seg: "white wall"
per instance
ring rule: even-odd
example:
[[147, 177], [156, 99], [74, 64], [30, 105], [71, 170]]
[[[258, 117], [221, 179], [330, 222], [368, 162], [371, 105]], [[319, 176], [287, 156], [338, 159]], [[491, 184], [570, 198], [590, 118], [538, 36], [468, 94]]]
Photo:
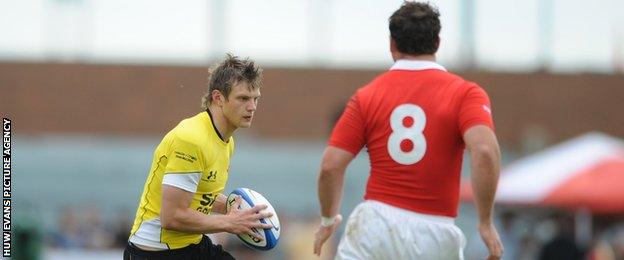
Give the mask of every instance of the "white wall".
[[[380, 68], [389, 66], [387, 18], [403, 1], [353, 0], [276, 0], [254, 1], [190, 0], [182, 1], [146, 0], [0, 0], [0, 60], [57, 60], [66, 61], [195, 64], [204, 64], [227, 51], [244, 56], [250, 56], [269, 66], [371, 67]], [[616, 62], [624, 61], [624, 0], [598, 0], [590, 2], [575, 0], [552, 0], [550, 11], [541, 15], [540, 10], [549, 2], [544, 0], [525, 1], [515, 0], [474, 0], [475, 12], [474, 16], [475, 62], [479, 68], [491, 70], [534, 70], [540, 67], [540, 59], [545, 58], [547, 68], [557, 71], [590, 71], [613, 72]], [[440, 8], [443, 27], [439, 59], [442, 64], [453, 68], [463, 64], [466, 40], [462, 38], [462, 0], [431, 1]]]

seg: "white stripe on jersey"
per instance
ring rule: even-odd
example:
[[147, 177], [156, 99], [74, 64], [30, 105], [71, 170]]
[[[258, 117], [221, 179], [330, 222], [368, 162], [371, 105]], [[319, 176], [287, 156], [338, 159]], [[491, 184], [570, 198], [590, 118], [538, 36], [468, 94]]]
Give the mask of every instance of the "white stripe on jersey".
[[167, 185], [172, 186], [194, 193], [196, 192], [202, 173], [198, 172], [196, 173], [165, 173], [162, 183]]

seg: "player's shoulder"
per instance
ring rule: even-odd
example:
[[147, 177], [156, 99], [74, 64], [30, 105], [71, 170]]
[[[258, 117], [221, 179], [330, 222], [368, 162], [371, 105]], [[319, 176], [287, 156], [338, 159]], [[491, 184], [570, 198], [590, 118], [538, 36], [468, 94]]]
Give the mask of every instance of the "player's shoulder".
[[207, 137], [205, 124], [203, 122], [202, 115], [201, 113], [192, 117], [186, 118], [180, 121], [176, 127], [172, 130], [172, 134], [171, 138], [175, 141], [185, 143], [192, 145], [199, 145], [204, 141], [206, 135]]
[[377, 86], [383, 85], [388, 83], [388, 82], [392, 77], [392, 71], [390, 70], [388, 71], [386, 71], [378, 75], [374, 78], [368, 83], [362, 87], [362, 89], [367, 88], [373, 88]]
[[354, 96], [359, 96], [366, 95], [370, 92], [375, 90], [377, 88], [382, 85], [385, 85], [387, 81], [387, 72], [377, 75], [377, 76], [369, 82], [361, 87], [357, 89]]
[[446, 82], [449, 86], [450, 85], [458, 87], [470, 87], [473, 85], [477, 86], [477, 84], [464, 78], [461, 76], [449, 71], [435, 71], [437, 72], [435, 76], [442, 81]]
[[472, 81], [466, 79], [461, 76], [458, 75], [451, 72], [445, 72], [440, 76], [444, 78], [446, 82], [448, 87], [454, 88], [459, 91], [464, 92], [474, 89], [482, 90], [482, 88], [476, 83]]

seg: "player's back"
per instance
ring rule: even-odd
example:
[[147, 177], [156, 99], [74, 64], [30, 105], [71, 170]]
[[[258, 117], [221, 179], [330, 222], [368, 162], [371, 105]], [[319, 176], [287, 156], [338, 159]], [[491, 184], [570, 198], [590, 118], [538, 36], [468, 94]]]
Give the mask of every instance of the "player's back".
[[489, 102], [483, 91], [476, 84], [468, 82], [453, 74], [446, 72], [444, 68], [432, 62], [416, 61], [398, 61], [391, 70], [383, 74], [357, 92], [352, 101], [357, 103], [363, 122], [365, 143], [369, 153], [371, 168], [371, 174], [367, 186], [365, 198], [377, 200], [399, 207], [418, 212], [437, 215], [456, 216], [457, 211], [460, 175], [464, 147], [462, 139], [462, 132], [477, 121], [471, 115], [475, 105], [470, 100], [470, 96], [481, 96], [478, 103], [482, 113], [489, 108]]

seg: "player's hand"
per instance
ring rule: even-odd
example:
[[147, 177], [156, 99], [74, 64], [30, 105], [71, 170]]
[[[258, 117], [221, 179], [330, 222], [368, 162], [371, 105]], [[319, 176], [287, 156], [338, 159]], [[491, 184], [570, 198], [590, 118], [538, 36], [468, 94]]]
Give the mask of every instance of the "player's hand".
[[488, 249], [489, 253], [488, 260], [496, 260], [501, 258], [504, 249], [497, 231], [493, 224], [479, 224], [478, 229], [482, 239]]
[[322, 247], [329, 237], [330, 237], [340, 224], [342, 220], [341, 214], [337, 215], [334, 223], [332, 226], [326, 227], [320, 225], [315, 234], [314, 249], [314, 253], [318, 256], [320, 256]]
[[256, 233], [260, 229], [269, 229], [274, 227], [270, 224], [264, 224], [259, 221], [260, 219], [272, 217], [274, 213], [268, 212], [263, 212], [268, 206], [264, 204], [255, 205], [255, 206], [249, 209], [240, 210], [239, 207], [241, 203], [241, 197], [237, 196], [234, 202], [226, 216], [229, 218], [230, 225], [226, 230], [227, 232], [235, 234], [247, 234], [260, 240], [263, 240], [262, 236]]

